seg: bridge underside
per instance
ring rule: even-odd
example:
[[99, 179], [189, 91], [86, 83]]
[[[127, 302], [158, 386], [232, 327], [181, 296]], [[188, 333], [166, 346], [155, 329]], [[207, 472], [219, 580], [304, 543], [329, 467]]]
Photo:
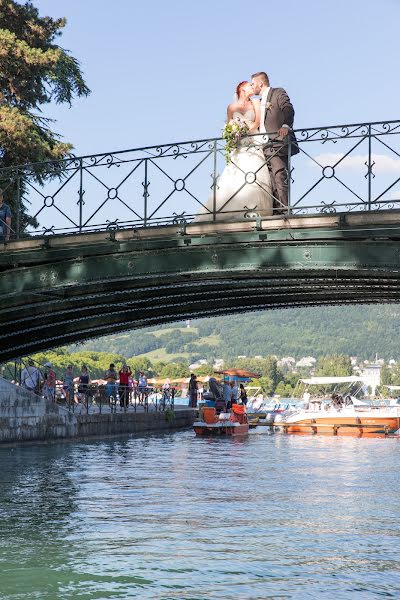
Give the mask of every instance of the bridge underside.
[[182, 229], [178, 226], [34, 239], [11, 243], [0, 252], [0, 361], [27, 355], [37, 351], [115, 332], [191, 318], [259, 310], [328, 304], [390, 303], [400, 301], [400, 213], [379, 212], [315, 217], [271, 218], [260, 223], [248, 222], [229, 224], [193, 224]]

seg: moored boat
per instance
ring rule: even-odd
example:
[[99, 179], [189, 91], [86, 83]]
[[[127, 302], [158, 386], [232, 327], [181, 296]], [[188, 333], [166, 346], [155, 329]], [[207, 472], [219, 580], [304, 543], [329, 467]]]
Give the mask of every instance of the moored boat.
[[[335, 393], [329, 401], [317, 399], [309, 402], [309, 405], [289, 414], [283, 413], [280, 418], [275, 418], [275, 424], [288, 433], [305, 434], [314, 433], [321, 434], [371, 436], [385, 436], [391, 434], [400, 433], [400, 406], [373, 405], [363, 402], [349, 394], [344, 397]], [[317, 385], [326, 384], [351, 383], [358, 380], [354, 377], [317, 378], [306, 380], [308, 385], [317, 384]]]

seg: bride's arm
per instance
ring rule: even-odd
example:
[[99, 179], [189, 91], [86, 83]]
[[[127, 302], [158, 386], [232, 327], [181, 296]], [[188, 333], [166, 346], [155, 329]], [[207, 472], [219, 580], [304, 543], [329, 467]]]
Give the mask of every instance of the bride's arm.
[[233, 108], [234, 106], [233, 104], [229, 104], [227, 108], [227, 121], [228, 123], [232, 120], [233, 116], [233, 112], [234, 112]]
[[260, 100], [252, 100], [253, 108], [254, 106], [255, 116], [255, 120], [252, 125], [248, 132], [251, 134], [258, 133], [258, 132], [260, 125], [260, 121], [261, 105]]

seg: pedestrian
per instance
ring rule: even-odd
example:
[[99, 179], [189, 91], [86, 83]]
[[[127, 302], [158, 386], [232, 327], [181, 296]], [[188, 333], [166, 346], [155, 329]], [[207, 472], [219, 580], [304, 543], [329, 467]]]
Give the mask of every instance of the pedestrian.
[[197, 382], [196, 375], [192, 373], [190, 376], [189, 385], [189, 406], [193, 408], [197, 408], [197, 396], [198, 386]]
[[51, 361], [44, 364], [45, 370], [43, 376], [44, 380], [43, 393], [44, 398], [51, 401], [51, 402], [55, 402], [56, 386], [56, 374], [52, 367]]
[[28, 365], [22, 370], [21, 375], [21, 385], [30, 391], [37, 393], [39, 392], [41, 378], [41, 374], [39, 369], [35, 365], [33, 359], [28, 359]]
[[144, 402], [147, 390], [148, 385], [147, 378], [145, 375], [144, 371], [140, 371], [139, 377], [138, 380], [139, 403], [140, 404], [144, 404]]
[[89, 392], [90, 379], [90, 375], [88, 369], [86, 365], [82, 365], [81, 373], [78, 380], [78, 396], [79, 400], [83, 400], [86, 404], [88, 402]]
[[63, 394], [65, 399], [68, 404], [74, 400], [74, 377], [72, 365], [68, 365], [64, 376], [63, 383]]
[[11, 221], [11, 210], [9, 206], [4, 201], [4, 192], [0, 187], [0, 239], [5, 242], [8, 242], [10, 237]]
[[115, 364], [111, 363], [108, 370], [106, 371], [104, 379], [107, 381], [106, 388], [106, 393], [108, 401], [111, 405], [116, 403], [116, 398], [117, 388], [116, 384], [118, 377], [117, 373], [115, 369]]
[[119, 373], [119, 388], [120, 406], [126, 411], [129, 405], [129, 378], [131, 377], [132, 373], [129, 367], [124, 363]]

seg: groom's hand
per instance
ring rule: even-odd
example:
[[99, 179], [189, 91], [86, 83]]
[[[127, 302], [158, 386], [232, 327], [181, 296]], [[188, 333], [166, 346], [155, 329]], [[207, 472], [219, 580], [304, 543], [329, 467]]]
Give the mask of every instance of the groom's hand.
[[287, 127], [281, 127], [278, 131], [278, 136], [282, 138], [285, 138], [287, 136], [289, 132], [289, 128]]

